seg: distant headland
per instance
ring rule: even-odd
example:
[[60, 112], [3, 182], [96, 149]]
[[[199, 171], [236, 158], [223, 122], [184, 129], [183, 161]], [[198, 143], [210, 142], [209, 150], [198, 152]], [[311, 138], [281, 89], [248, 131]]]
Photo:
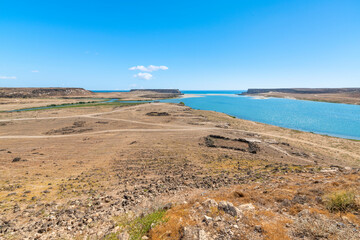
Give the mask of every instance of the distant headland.
[[274, 89], [250, 89], [249, 88], [247, 92], [242, 93], [243, 95], [254, 94], [266, 93], [273, 92], [285, 93], [306, 94], [317, 94], [338, 93], [360, 93], [360, 88], [276, 88]]
[[268, 97], [291, 98], [295, 99], [317, 101], [338, 103], [355, 104], [360, 105], [360, 88], [285, 88], [263, 89], [248, 89], [248, 91], [238, 95], [244, 95]]
[[162, 93], [177, 94], [181, 95], [182, 94], [179, 89], [131, 89], [130, 92], [140, 91], [143, 92], [151, 92]]

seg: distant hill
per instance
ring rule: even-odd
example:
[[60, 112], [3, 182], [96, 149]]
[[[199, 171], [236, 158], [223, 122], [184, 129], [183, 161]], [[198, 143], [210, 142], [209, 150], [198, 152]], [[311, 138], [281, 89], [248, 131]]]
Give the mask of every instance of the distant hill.
[[0, 88], [0, 98], [32, 98], [53, 97], [58, 97], [79, 96], [88, 96], [92, 95], [92, 92], [84, 89], [82, 88]]
[[143, 92], [148, 92], [165, 93], [178, 94], [182, 94], [179, 89], [131, 89], [130, 92], [140, 91]]

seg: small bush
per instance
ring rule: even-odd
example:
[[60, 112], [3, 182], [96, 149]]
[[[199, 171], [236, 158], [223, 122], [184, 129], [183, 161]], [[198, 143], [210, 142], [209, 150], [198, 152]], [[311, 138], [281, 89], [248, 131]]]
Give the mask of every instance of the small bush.
[[184, 102], [180, 102], [179, 105], [184, 106], [185, 106], [185, 103]]
[[352, 210], [356, 210], [358, 209], [358, 205], [356, 201], [356, 196], [354, 192], [350, 191], [339, 191], [334, 193], [333, 193], [326, 196], [325, 199], [326, 208], [331, 212], [347, 212]]

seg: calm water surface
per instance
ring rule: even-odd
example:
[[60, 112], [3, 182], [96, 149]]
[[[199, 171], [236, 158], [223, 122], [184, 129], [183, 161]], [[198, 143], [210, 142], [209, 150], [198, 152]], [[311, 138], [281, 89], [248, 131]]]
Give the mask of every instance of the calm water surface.
[[[194, 91], [192, 92], [184, 91], [185, 93], [200, 94], [198, 97], [162, 100], [162, 102], [169, 102], [176, 103], [183, 102], [188, 106], [196, 109], [217, 111], [225, 113], [239, 118], [278, 126], [288, 128], [340, 137], [360, 140], [360, 106], [356, 105], [329, 103], [308, 101], [276, 98], [260, 99], [246, 96], [240, 96], [233, 94], [226, 94], [226, 91], [219, 91], [215, 93], [207, 94], [202, 94]], [[214, 94], [223, 94], [221, 95], [212, 95]]]

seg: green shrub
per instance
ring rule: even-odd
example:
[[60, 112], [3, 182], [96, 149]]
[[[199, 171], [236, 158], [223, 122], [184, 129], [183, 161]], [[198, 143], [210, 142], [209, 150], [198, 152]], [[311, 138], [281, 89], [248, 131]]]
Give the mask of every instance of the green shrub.
[[116, 233], [111, 233], [107, 235], [104, 237], [104, 240], [118, 240], [118, 237]]
[[179, 105], [184, 106], [185, 106], [185, 103], [184, 102], [180, 102]]
[[[129, 218], [129, 216], [124, 216], [116, 220], [118, 221], [121, 228], [121, 229], [127, 231], [130, 237], [129, 239], [132, 240], [140, 240], [144, 236], [153, 228], [158, 224], [164, 222], [165, 222], [164, 217], [166, 210], [162, 209], [159, 209], [147, 215], [141, 216], [134, 219]], [[111, 239], [112, 235], [109, 235], [108, 238]]]
[[355, 193], [352, 191], [347, 191], [343, 190], [341, 191], [335, 192], [330, 194], [325, 197], [325, 201], [326, 207], [330, 212], [347, 212], [353, 210], [357, 210], [359, 206], [358, 206]]

